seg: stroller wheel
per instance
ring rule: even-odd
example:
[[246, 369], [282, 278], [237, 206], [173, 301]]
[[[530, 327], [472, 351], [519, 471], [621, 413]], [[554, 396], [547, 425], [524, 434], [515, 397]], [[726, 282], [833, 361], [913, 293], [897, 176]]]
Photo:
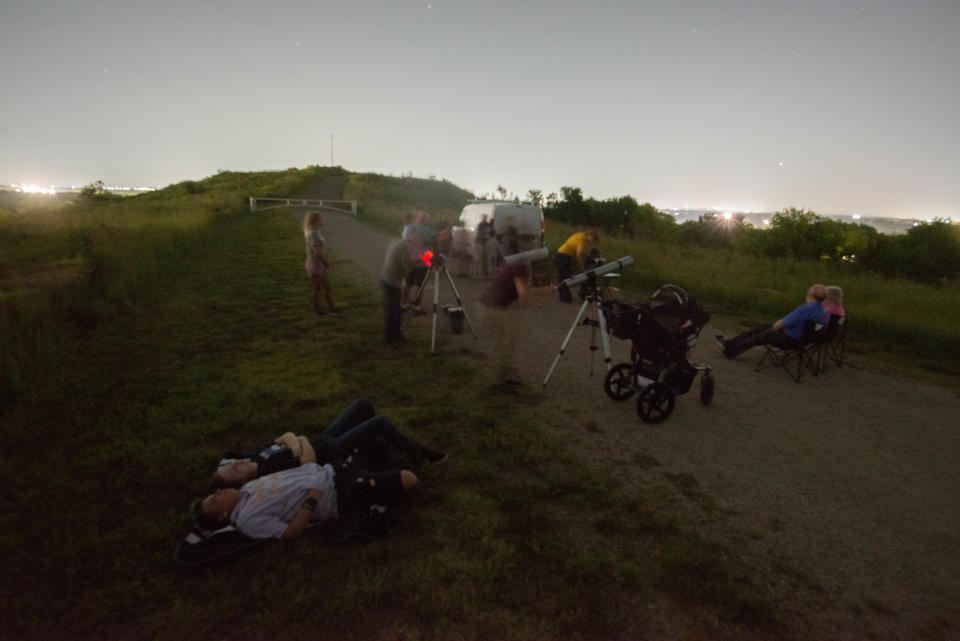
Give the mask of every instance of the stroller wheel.
[[638, 397], [637, 406], [638, 415], [645, 422], [654, 424], [659, 423], [667, 419], [673, 411], [675, 403], [675, 394], [671, 388], [663, 383], [655, 382], [643, 388]]
[[715, 379], [711, 374], [707, 373], [701, 379], [700, 399], [704, 405], [709, 405], [713, 398], [715, 386]]
[[604, 388], [608, 396], [613, 400], [622, 401], [628, 399], [635, 392], [636, 378], [636, 374], [633, 370], [633, 366], [629, 363], [622, 363], [613, 367], [607, 374], [604, 381]]

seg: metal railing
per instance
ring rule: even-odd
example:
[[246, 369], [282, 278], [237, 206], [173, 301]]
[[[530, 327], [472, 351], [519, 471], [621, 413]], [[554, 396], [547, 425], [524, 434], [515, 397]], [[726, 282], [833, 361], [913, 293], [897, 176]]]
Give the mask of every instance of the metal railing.
[[[357, 215], [357, 201], [315, 199], [258, 197], [250, 196], [249, 201], [250, 213], [281, 207], [304, 207], [328, 209]], [[264, 206], [259, 203], [272, 203]]]

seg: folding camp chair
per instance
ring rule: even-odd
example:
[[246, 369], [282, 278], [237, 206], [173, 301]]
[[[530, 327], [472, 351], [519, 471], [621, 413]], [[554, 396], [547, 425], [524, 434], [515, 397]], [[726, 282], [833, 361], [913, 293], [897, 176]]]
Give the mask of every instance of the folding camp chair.
[[828, 363], [833, 362], [838, 368], [842, 367], [845, 349], [845, 338], [847, 329], [846, 316], [831, 315], [829, 322], [825, 330], [826, 338], [817, 350], [817, 368], [819, 372], [824, 372]]
[[814, 375], [818, 375], [818, 363], [816, 351], [822, 344], [816, 341], [817, 332], [824, 326], [817, 324], [811, 320], [807, 320], [804, 325], [803, 339], [798, 343], [789, 347], [780, 347], [768, 344], [764, 346], [764, 353], [755, 368], [756, 372], [771, 366], [781, 367], [793, 378], [795, 382], [799, 383], [804, 371], [808, 371]]

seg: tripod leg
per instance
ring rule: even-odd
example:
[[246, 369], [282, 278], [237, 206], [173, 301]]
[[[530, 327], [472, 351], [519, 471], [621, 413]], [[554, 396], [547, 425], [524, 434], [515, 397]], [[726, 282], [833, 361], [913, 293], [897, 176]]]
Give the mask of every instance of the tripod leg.
[[[421, 299], [422, 293], [431, 275], [436, 269], [435, 265], [431, 265], [417, 289], [414, 298], [415, 303], [419, 303]], [[413, 310], [410, 310], [405, 321], [405, 325], [409, 323], [410, 319], [414, 314]]]
[[581, 319], [584, 315], [587, 307], [590, 302], [590, 299], [585, 299], [582, 304], [579, 311], [564, 340], [557, 355], [554, 360], [542, 384], [543, 388], [546, 386], [560, 358], [564, 354], [565, 349], [571, 338], [576, 328], [580, 323]]
[[444, 265], [444, 271], [454, 294], [458, 306], [462, 311], [472, 334], [475, 339], [479, 339], [475, 331], [470, 318], [464, 305], [463, 305], [461, 297], [453, 279], [446, 267]]
[[612, 366], [612, 358], [610, 346], [610, 341], [606, 323], [602, 310], [599, 306], [599, 299], [595, 303], [595, 308], [599, 321], [599, 325], [601, 333], [601, 337], [604, 353], [604, 361], [607, 370], [610, 370]]
[[[438, 270], [434, 269], [434, 284], [433, 311], [432, 326], [431, 349], [431, 353], [435, 352], [436, 338], [437, 320], [439, 296], [439, 278], [440, 274]], [[446, 270], [445, 266], [443, 269]]]

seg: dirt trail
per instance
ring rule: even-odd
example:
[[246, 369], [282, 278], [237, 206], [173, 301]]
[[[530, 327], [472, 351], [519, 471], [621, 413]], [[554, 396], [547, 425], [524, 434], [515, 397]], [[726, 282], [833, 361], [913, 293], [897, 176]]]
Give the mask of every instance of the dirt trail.
[[[705, 535], [725, 542], [758, 571], [757, 580], [767, 588], [793, 630], [823, 638], [960, 639], [960, 398], [957, 391], [877, 373], [865, 359], [850, 359], [843, 367], [796, 383], [780, 370], [752, 371], [759, 352], [727, 361], [711, 340], [718, 330], [733, 334], [737, 328], [706, 326], [691, 359], [712, 365], [718, 383], [712, 405], [701, 405], [697, 386], [678, 398], [674, 414], [661, 426], [640, 423], [633, 399], [618, 404], [604, 395], [602, 351], [590, 353], [590, 329], [578, 326], [547, 387], [541, 384], [579, 308], [561, 303], [548, 288], [538, 288], [523, 315], [523, 335], [515, 361], [523, 381], [544, 422], [586, 457], [612, 465], [631, 483], [648, 488], [652, 480], [674, 490], [679, 505]], [[389, 237], [365, 227], [346, 215], [327, 213], [325, 230], [336, 270], [349, 269], [355, 281], [375, 287]], [[457, 276], [456, 283], [481, 338], [450, 334], [447, 319], [440, 318], [438, 342], [483, 351], [490, 345], [476, 300], [485, 282]], [[629, 342], [611, 338], [614, 364], [628, 360]], [[429, 337], [429, 316], [412, 320], [408, 334]], [[455, 302], [449, 287], [441, 281], [441, 305]]]

